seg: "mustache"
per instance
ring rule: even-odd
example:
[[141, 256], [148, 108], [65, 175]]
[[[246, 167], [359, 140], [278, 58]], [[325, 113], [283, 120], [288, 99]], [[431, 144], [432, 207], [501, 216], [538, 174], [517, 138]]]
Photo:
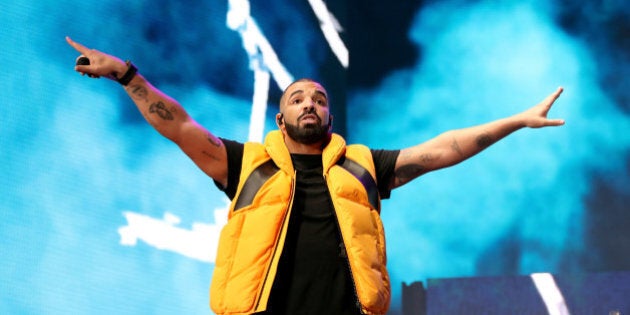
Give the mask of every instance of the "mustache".
[[304, 116], [309, 115], [314, 115], [321, 124], [321, 118], [314, 109], [309, 109], [311, 110], [306, 111], [299, 115], [297, 119], [298, 121], [302, 119]]

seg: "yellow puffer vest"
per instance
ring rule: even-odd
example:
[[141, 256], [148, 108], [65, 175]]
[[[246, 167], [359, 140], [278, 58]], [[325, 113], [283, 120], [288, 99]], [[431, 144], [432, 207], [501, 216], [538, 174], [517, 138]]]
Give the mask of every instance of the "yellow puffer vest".
[[[265, 311], [283, 247], [292, 206], [295, 183], [295, 171], [281, 131], [271, 131], [263, 144], [245, 143], [240, 183], [228, 213], [228, 222], [221, 232], [216, 261], [210, 292], [211, 309], [218, 314], [248, 314]], [[348, 257], [357, 297], [365, 314], [385, 314], [389, 308], [390, 296], [390, 284], [386, 266], [386, 256], [383, 226], [379, 216], [380, 200], [373, 197], [375, 191], [367, 192], [365, 182], [375, 179], [375, 170], [371, 154], [367, 147], [358, 145], [347, 146], [342, 137], [334, 134], [322, 153], [324, 175], [329, 189]], [[351, 160], [370, 173], [359, 177], [338, 164], [340, 160]], [[254, 193], [248, 190], [249, 182], [259, 182]]]

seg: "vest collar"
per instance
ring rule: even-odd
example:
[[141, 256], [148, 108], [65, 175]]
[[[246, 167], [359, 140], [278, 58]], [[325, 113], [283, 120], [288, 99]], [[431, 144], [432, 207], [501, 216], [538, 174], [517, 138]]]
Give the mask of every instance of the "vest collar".
[[[265, 149], [278, 167], [291, 175], [294, 171], [289, 152], [284, 141], [284, 137], [280, 130], [273, 130], [267, 134], [264, 143]], [[328, 173], [329, 169], [336, 164], [339, 159], [345, 154], [345, 150], [346, 142], [340, 135], [333, 133], [329, 142], [324, 149], [322, 155], [323, 169], [325, 174]]]

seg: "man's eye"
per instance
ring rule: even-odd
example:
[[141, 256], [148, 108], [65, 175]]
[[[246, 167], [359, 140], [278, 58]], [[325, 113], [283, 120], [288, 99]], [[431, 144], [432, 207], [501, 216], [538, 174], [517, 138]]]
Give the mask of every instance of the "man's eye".
[[327, 106], [327, 103], [325, 99], [319, 99], [315, 101], [317, 102], [316, 103], [321, 106]]
[[300, 103], [300, 99], [295, 99], [290, 103], [295, 104], [299, 104]]

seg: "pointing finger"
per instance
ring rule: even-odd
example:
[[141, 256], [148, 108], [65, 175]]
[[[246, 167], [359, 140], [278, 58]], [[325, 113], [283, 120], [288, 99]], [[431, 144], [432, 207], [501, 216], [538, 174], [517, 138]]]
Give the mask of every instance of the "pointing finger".
[[558, 88], [558, 89], [546, 97], [540, 104], [541, 105], [543, 105], [546, 110], [544, 111], [548, 111], [555, 102], [559, 97], [562, 92], [563, 92], [563, 88], [561, 87]]
[[86, 55], [89, 50], [88, 48], [84, 46], [77, 42], [73, 41], [70, 37], [66, 36], [66, 40], [68, 43], [70, 45], [82, 54]]
[[563, 91], [563, 89], [564, 88], [560, 87], [553, 93], [552, 92], [551, 99], [553, 101], [555, 101], [560, 95]]

